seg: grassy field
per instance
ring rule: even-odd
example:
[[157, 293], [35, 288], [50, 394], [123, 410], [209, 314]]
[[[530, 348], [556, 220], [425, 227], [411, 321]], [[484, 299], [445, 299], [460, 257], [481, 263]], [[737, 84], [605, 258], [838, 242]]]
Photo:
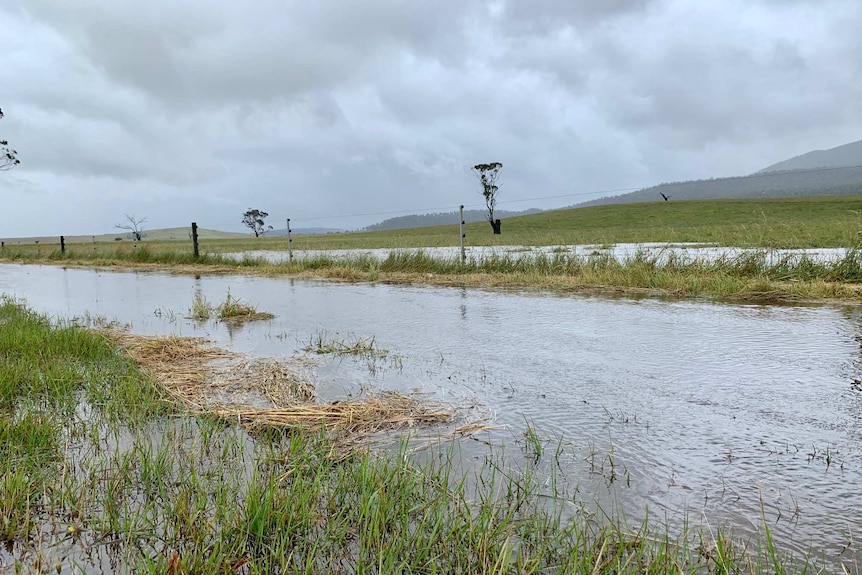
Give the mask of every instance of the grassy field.
[[[111, 242], [125, 242], [134, 243], [129, 232], [117, 229], [117, 233], [92, 235], [65, 235], [66, 244], [91, 244], [95, 241], [100, 243]], [[177, 228], [168, 228], [149, 230], [144, 229], [144, 241], [166, 241], [189, 240], [190, 228], [181, 227]], [[36, 244], [59, 245], [59, 235], [56, 236], [36, 236], [20, 238], [6, 238], [0, 237], [0, 241], [4, 242], [10, 246], [22, 244]], [[205, 240], [212, 239], [245, 239], [245, 234], [202, 228], [198, 228], [199, 237]]]
[[[723, 200], [664, 202], [601, 206], [543, 212], [504, 220], [502, 236], [493, 236], [486, 222], [465, 225], [468, 245], [548, 245], [603, 244], [629, 242], [706, 242], [729, 246], [789, 248], [824, 247], [848, 247], [857, 245], [862, 227], [862, 195], [758, 200]], [[372, 232], [352, 232], [293, 236], [294, 249], [405, 248], [459, 245], [458, 224], [453, 225]], [[257, 249], [287, 249], [287, 237], [260, 237], [201, 229], [201, 247], [208, 252], [239, 251]], [[161, 250], [163, 241], [175, 248], [177, 243], [190, 244], [188, 228], [149, 231], [144, 243]], [[131, 249], [131, 242], [113, 242], [114, 235], [96, 236], [100, 250]], [[6, 240], [8, 248], [33, 249], [32, 239]], [[41, 239], [43, 251], [59, 245], [59, 237]], [[92, 243], [90, 236], [84, 236], [85, 243]]]
[[[761, 540], [743, 542], [717, 528], [703, 531], [644, 525], [628, 527], [625, 518], [598, 520], [574, 506], [574, 494], [559, 493], [530, 467], [512, 466], [492, 451], [475, 470], [466, 471], [451, 443], [414, 455], [403, 442], [375, 451], [354, 450], [342, 457], [330, 436], [301, 428], [255, 427], [251, 433], [229, 411], [217, 416], [192, 413], [171, 400], [110, 336], [65, 322], [53, 322], [7, 299], [0, 301], [0, 507], [0, 571], [38, 573], [120, 572], [147, 573], [377, 573], [598, 574], [791, 573], [815, 572], [803, 557], [795, 561], [778, 551], [766, 525]], [[536, 444], [536, 461], [552, 456], [534, 432], [526, 434], [526, 445]]]
[[[501, 236], [494, 236], [486, 222], [465, 225], [468, 245], [561, 245], [642, 242], [707, 242], [730, 246], [788, 248], [856, 246], [858, 242], [858, 232], [862, 231], [862, 195], [837, 197], [758, 200], [723, 200], [629, 204], [553, 211], [505, 219]], [[293, 246], [297, 249], [399, 248], [444, 246], [457, 246], [459, 241], [457, 221], [453, 225], [377, 232], [360, 232], [294, 237]], [[211, 251], [234, 251], [240, 245], [245, 249], [286, 249], [286, 238], [249, 238], [248, 242], [211, 242]]]
[[[634, 291], [677, 296], [729, 296], [763, 301], [835, 298], [859, 301], [862, 259], [858, 250], [862, 228], [862, 197], [845, 197], [667, 202], [606, 206], [555, 211], [506, 219], [501, 236], [494, 236], [486, 223], [466, 225], [467, 246], [502, 245], [545, 246], [657, 242], [675, 243], [694, 242], [754, 248], [761, 250], [739, 258], [723, 258], [716, 262], [666, 260], [641, 254], [622, 264], [605, 257], [578, 258], [563, 254], [541, 257], [531, 255], [494, 257], [466, 262], [432, 260], [424, 255], [393, 253], [382, 262], [360, 255], [345, 258], [319, 257], [299, 259], [289, 264], [274, 264], [252, 258], [236, 261], [218, 256], [223, 253], [256, 250], [287, 250], [287, 238], [201, 239], [201, 258], [193, 259], [191, 241], [110, 242], [67, 246], [64, 254], [54, 244], [7, 245], [0, 253], [0, 261], [110, 266], [164, 267], [196, 273], [248, 273], [330, 278], [352, 281], [417, 282], [442, 285], [520, 287], [568, 290]], [[297, 236], [293, 241], [294, 250], [409, 248], [459, 245], [458, 225], [376, 232]], [[853, 247], [845, 260], [827, 265], [804, 259], [773, 262], [767, 256], [771, 248]]]

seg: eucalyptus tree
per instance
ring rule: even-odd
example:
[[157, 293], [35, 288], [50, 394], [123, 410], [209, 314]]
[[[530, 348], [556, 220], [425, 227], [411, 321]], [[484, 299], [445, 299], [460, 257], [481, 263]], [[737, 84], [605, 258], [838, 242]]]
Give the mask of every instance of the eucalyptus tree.
[[266, 226], [265, 219], [269, 214], [266, 212], [256, 209], [249, 208], [243, 215], [242, 223], [251, 229], [254, 233], [255, 237], [259, 237], [265, 230], [267, 228], [271, 230], [273, 226]]
[[482, 194], [485, 199], [487, 210], [487, 218], [495, 235], [501, 234], [501, 223], [499, 219], [495, 219], [494, 214], [496, 206], [496, 199], [499, 188], [497, 181], [503, 163], [495, 162], [487, 164], [478, 164], [472, 167], [472, 171], [480, 181], [482, 188]]
[[[20, 164], [20, 161], [17, 157], [17, 151], [8, 147], [8, 140], [0, 140], [0, 171], [6, 171]], [[2, 119], [4, 115], [1, 108], [0, 111], [0, 119]]]

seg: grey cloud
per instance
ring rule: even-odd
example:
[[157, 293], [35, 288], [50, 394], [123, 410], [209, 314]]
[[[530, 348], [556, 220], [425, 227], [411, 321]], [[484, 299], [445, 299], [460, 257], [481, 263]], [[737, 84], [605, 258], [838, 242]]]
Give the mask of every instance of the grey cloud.
[[[251, 204], [281, 219], [355, 214], [327, 224], [357, 226], [379, 219], [358, 214], [482, 203], [470, 164], [496, 160], [505, 164], [501, 202], [568, 194], [572, 198], [536, 204], [540, 208], [574, 203], [602, 190], [650, 184], [663, 180], [744, 173], [815, 147], [828, 147], [859, 138], [862, 131], [862, 35], [862, 8], [856, 0], [816, 2], [640, 0], [531, 3], [524, 0], [414, 2], [403, 0], [310, 2], [295, 0], [148, 2], [85, 0], [0, 0], [0, 47], [7, 59], [0, 71], [0, 102], [6, 115], [0, 133], [15, 144], [23, 163], [12, 176], [0, 178], [1, 189], [15, 199], [17, 212], [49, 206], [40, 222], [48, 232], [66, 222], [73, 205], [83, 228], [129, 214], [147, 216], [152, 227], [186, 225], [188, 219], [241, 231], [237, 215]], [[21, 225], [0, 213], [0, 230]]]
[[616, 18], [642, 15], [647, 10], [654, 5], [659, 4], [660, 0], [547, 0], [540, 2], [533, 2], [529, 0], [504, 0], [501, 17], [504, 29], [510, 34], [523, 35], [539, 35], [563, 28], [583, 30], [598, 25], [605, 25]]
[[462, 52], [464, 11], [456, 1], [419, 4], [394, 0], [371, 2], [280, 2], [269, 0], [247, 4], [200, 2], [114, 2], [109, 6], [93, 0], [74, 6], [60, 0], [38, 0], [26, 5], [35, 17], [51, 24], [57, 32], [71, 41], [110, 77], [160, 99], [198, 106], [204, 101], [213, 104], [259, 100], [288, 100], [304, 94], [345, 85], [400, 50], [434, 55], [451, 61]]
[[624, 45], [627, 56], [617, 62], [618, 68], [598, 74], [599, 90], [606, 95], [601, 108], [620, 125], [652, 136], [654, 140], [671, 147], [702, 149], [712, 141], [743, 143], [746, 139], [788, 134], [798, 130], [812, 131], [850, 120], [858, 122], [862, 117], [855, 106], [850, 106], [851, 94], [862, 94], [862, 80], [849, 74], [839, 79], [827, 72], [832, 63], [827, 54], [829, 45], [843, 42], [836, 38], [807, 38], [792, 26], [804, 20], [805, 14], [797, 14], [797, 22], [785, 22], [786, 28], [772, 26], [772, 22], [763, 21], [758, 27], [747, 21], [736, 22], [720, 36], [704, 37], [699, 28], [672, 32], [654, 51], [641, 52], [637, 41], [643, 37], [617, 41]]

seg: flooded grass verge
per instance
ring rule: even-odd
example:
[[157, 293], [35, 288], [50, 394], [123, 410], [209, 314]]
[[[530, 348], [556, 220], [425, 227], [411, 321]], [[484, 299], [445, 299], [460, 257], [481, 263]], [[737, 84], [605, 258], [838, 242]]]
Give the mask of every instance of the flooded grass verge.
[[[36, 257], [6, 250], [1, 261], [106, 267], [116, 269], [154, 269], [199, 274], [239, 273], [257, 275], [331, 279], [354, 282], [377, 282], [459, 286], [529, 288], [589, 292], [615, 292], [682, 297], [707, 296], [761, 302], [836, 299], [856, 301], [862, 299], [862, 252], [854, 249], [832, 261], [820, 261], [806, 255], [777, 256], [768, 250], [752, 251], [730, 256], [689, 259], [670, 253], [639, 252], [621, 261], [601, 251], [587, 256], [558, 252], [531, 254], [498, 254], [471, 258], [464, 262], [457, 258], [433, 257], [421, 251], [392, 250], [383, 259], [367, 254], [346, 256], [318, 255], [277, 263], [258, 257], [233, 258], [221, 255], [207, 255], [197, 259], [174, 250], [156, 250], [140, 247], [133, 252], [118, 250], [110, 254], [94, 255], [69, 250]], [[191, 312], [213, 314], [213, 309], [205, 310], [206, 302], [198, 302]], [[220, 313], [229, 315], [234, 307], [222, 304]]]
[[[177, 362], [190, 355], [218, 362], [228, 359], [199, 340], [138, 339], [138, 351], [104, 333], [46, 319], [9, 300], [0, 301], [0, 439], [0, 519], [5, 546], [0, 552], [0, 567], [28, 572], [281, 573], [798, 573], [815, 569], [782, 554], [766, 530], [763, 540], [743, 541], [726, 532], [627, 523], [624, 517], [600, 519], [585, 511], [575, 494], [559, 492], [554, 478], [547, 480], [530, 467], [510, 466], [503, 454], [491, 452], [475, 469], [461, 461], [457, 444], [441, 442], [440, 447], [414, 454], [404, 441], [384, 449], [351, 452], [347, 457], [333, 457], [333, 437], [323, 430], [265, 422], [249, 431], [243, 424], [244, 414], [194, 413], [159, 385], [155, 370], [142, 369], [141, 356], [184, 373]], [[551, 456], [552, 449], [535, 449], [538, 458]]]

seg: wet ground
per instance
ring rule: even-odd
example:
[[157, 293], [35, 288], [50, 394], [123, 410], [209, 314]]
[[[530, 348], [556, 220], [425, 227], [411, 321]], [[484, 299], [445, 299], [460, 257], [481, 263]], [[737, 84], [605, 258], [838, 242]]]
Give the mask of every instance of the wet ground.
[[[311, 374], [323, 398], [343, 397], [367, 389], [427, 391], [433, 399], [482, 406], [504, 427], [479, 436], [490, 443], [503, 443], [516, 464], [530, 465], [535, 451], [522, 438], [527, 426], [534, 428], [545, 452], [537, 465], [544, 473], [554, 469], [580, 502], [598, 501], [606, 512], [622, 511], [637, 519], [648, 508], [652, 516], [680, 527], [684, 521], [732, 527], [745, 534], [760, 530], [764, 516], [782, 547], [856, 565], [862, 524], [862, 346], [862, 308], [830, 305], [801, 307], [716, 304], [708, 301], [670, 301], [468, 289], [333, 283], [233, 276], [196, 277], [136, 272], [109, 272], [42, 266], [0, 265], [0, 292], [25, 300], [33, 309], [59, 317], [100, 316], [130, 324], [133, 333], [205, 336], [228, 348], [260, 357], [285, 358], [303, 354], [302, 348], [319, 335], [337, 339], [374, 337], [375, 345], [390, 351], [387, 359], [374, 363], [346, 358], [328, 358]], [[217, 304], [228, 294], [277, 316], [272, 320], [239, 326], [186, 320], [196, 292]], [[466, 453], [485, 448], [483, 442], [467, 441]]]

